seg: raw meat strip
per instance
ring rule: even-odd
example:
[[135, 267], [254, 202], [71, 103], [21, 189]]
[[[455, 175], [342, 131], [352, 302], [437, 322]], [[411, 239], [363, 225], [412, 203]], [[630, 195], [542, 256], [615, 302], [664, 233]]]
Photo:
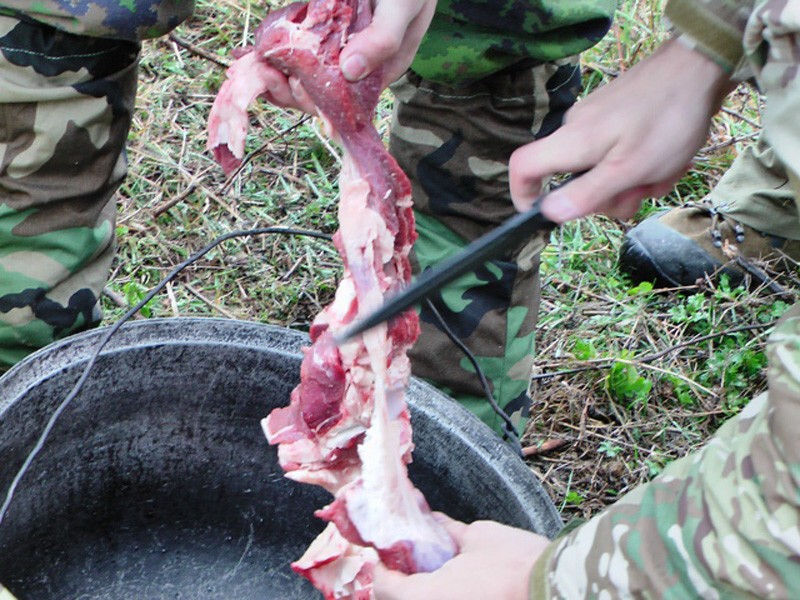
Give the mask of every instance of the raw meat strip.
[[313, 582], [329, 598], [370, 598], [372, 571], [377, 560], [407, 573], [435, 570], [457, 551], [454, 542], [431, 514], [423, 495], [408, 481], [407, 468], [413, 447], [410, 420], [404, 396], [411, 372], [407, 351], [419, 334], [417, 315], [411, 311], [338, 348], [332, 333], [381, 305], [385, 296], [395, 293], [412, 278], [408, 255], [415, 239], [410, 182], [386, 149], [371, 121], [381, 88], [379, 72], [355, 84], [344, 81], [338, 65], [339, 51], [349, 36], [370, 22], [370, 0], [313, 0], [307, 4], [293, 4], [271, 14], [257, 30], [255, 48], [234, 63], [211, 111], [209, 147], [227, 172], [235, 168], [243, 158], [248, 103], [268, 90], [263, 82], [267, 69], [276, 68], [300, 81], [345, 152], [340, 177], [339, 231], [333, 236], [346, 268], [332, 304], [321, 312], [311, 326], [312, 346], [304, 350], [300, 385], [292, 392], [290, 406], [273, 411], [262, 423], [270, 444], [279, 444], [279, 460], [290, 479], [323, 486], [335, 499], [315, 514], [331, 523], [293, 568]]

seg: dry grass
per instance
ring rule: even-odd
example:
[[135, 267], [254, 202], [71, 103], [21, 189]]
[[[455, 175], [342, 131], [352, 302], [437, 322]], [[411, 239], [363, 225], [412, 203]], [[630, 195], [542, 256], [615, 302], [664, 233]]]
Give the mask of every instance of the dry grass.
[[[794, 294], [787, 291], [778, 303], [771, 290], [743, 293], [709, 281], [691, 289], [663, 291], [634, 289], [614, 267], [623, 233], [632, 225], [596, 217], [563, 228], [543, 259], [543, 304], [534, 377], [534, 416], [525, 441], [531, 448], [530, 466], [539, 474], [565, 516], [589, 516], [701, 444], [720, 423], [764, 387], [762, 346], [770, 324]], [[199, 1], [197, 16], [169, 37], [146, 43], [143, 55], [139, 101], [129, 142], [130, 175], [122, 189], [118, 226], [119, 252], [105, 305], [111, 320], [193, 251], [221, 233], [243, 228], [284, 225], [331, 232], [335, 229], [337, 157], [313, 123], [296, 114], [261, 104], [254, 114], [249, 150], [258, 150], [237, 176], [227, 181], [205, 151], [205, 119], [233, 48], [245, 44], [267, 5], [231, 0], [211, 3]], [[303, 329], [332, 296], [341, 264], [332, 246], [317, 240], [271, 236], [228, 242], [188, 270], [148, 307], [148, 316], [208, 315], [252, 320]], [[741, 87], [714, 123], [709, 141], [686, 178], [668, 198], [647, 203], [639, 217], [658, 207], [702, 198], [738, 153], [758, 132], [760, 98], [751, 88]], [[617, 24], [604, 42], [583, 57], [588, 88], [605, 83], [649, 53], [666, 35], [659, 21], [662, 0], [632, 0], [621, 3]], [[386, 129], [390, 98], [385, 99], [380, 116], [380, 127]], [[728, 332], [708, 339], [711, 332]]]

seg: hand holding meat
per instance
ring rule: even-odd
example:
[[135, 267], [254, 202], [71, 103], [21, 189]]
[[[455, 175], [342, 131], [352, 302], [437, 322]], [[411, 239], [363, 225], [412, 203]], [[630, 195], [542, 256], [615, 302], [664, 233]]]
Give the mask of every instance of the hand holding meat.
[[515, 204], [520, 211], [529, 207], [544, 181], [552, 174], [588, 171], [548, 197], [541, 210], [552, 220], [560, 222], [597, 212], [624, 218], [632, 216], [644, 198], [667, 193], [685, 171], [706, 138], [710, 119], [717, 110], [730, 85], [728, 77], [723, 70], [708, 58], [676, 40], [667, 44], [612, 83], [591, 94], [567, 113], [565, 124], [551, 136], [519, 148], [510, 159], [510, 189]]
[[[413, 60], [422, 38], [432, 19], [436, 4], [435, 0], [376, 0], [371, 22], [366, 28], [352, 35], [343, 48], [339, 60], [344, 78], [353, 82], [361, 80], [377, 69], [382, 69], [381, 88], [386, 87], [406, 71]], [[310, 114], [317, 114], [316, 106], [298, 80], [276, 69], [265, 70], [267, 91], [263, 95], [264, 99], [278, 106], [298, 109]], [[284, 14], [299, 5], [295, 3], [272, 13], [276, 16]]]
[[483, 600], [487, 598], [502, 598], [510, 600], [524, 600], [528, 598], [528, 584], [531, 568], [550, 541], [545, 537], [490, 521], [480, 521], [468, 524], [446, 519], [444, 524], [459, 546], [459, 554], [433, 573], [407, 575], [378, 566], [376, 570], [374, 589], [376, 600]]
[[408, 350], [419, 334], [418, 316], [413, 310], [338, 347], [332, 334], [375, 309], [411, 280], [410, 250], [416, 238], [409, 180], [383, 143], [372, 121], [381, 88], [380, 73], [376, 71], [354, 83], [345, 81], [339, 65], [340, 52], [347, 40], [372, 22], [369, 0], [312, 0], [307, 4], [294, 4], [270, 15], [257, 29], [255, 45], [231, 67], [209, 115], [209, 147], [228, 173], [237, 167], [243, 156], [248, 104], [264, 94], [275, 69], [300, 82], [343, 150], [340, 176], [339, 229], [332, 238], [346, 266], [334, 301], [315, 318], [309, 333], [313, 345], [305, 349], [298, 386], [293, 390], [289, 406], [274, 410], [262, 423], [269, 442], [278, 445], [278, 460], [291, 480], [323, 486], [335, 499], [314, 514], [330, 523], [292, 568], [309, 579], [328, 598], [370, 599], [373, 569], [379, 562], [407, 573], [436, 570], [457, 552], [456, 544], [432, 514], [424, 498], [407, 477], [413, 447], [410, 418], [404, 395], [410, 376]]
[[436, 4], [435, 0], [376, 0], [372, 22], [363, 30], [352, 36], [343, 49], [340, 58], [341, 67], [345, 78], [351, 81], [358, 81], [376, 69], [383, 67], [383, 87], [389, 85], [408, 69], [416, 53], [423, 36], [429, 25], [433, 16]]

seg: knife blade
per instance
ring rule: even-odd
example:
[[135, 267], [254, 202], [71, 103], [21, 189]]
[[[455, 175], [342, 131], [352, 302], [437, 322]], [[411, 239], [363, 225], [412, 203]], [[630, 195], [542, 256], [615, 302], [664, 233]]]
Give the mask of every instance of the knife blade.
[[388, 300], [377, 310], [334, 334], [334, 339], [337, 344], [341, 344], [377, 325], [392, 318], [405, 310], [427, 298], [462, 275], [478, 268], [490, 260], [501, 256], [528, 238], [532, 238], [537, 232], [553, 230], [557, 225], [542, 214], [539, 208], [546, 193], [539, 196], [529, 210], [514, 216], [501, 225], [474, 241], [454, 255], [420, 274], [407, 288]]
[[4, 587], [0, 583], [0, 600], [16, 600], [15, 596], [12, 595], [10, 591], [9, 591]]

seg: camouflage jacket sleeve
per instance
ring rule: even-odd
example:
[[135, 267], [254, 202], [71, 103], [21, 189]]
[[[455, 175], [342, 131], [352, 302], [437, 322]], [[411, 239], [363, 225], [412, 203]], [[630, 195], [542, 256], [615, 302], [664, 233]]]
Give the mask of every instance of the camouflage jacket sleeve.
[[191, 15], [194, 8], [194, 0], [137, 0], [133, 3], [129, 0], [87, 0], [75, 1], [53, 0], [40, 0], [36, 2], [17, 0], [0, 0], [0, 13], [23, 20], [31, 19], [73, 34], [124, 40], [137, 42], [143, 39], [154, 38], [167, 33]]
[[748, 17], [753, 9], [754, 0], [670, 0], [665, 10], [665, 15], [670, 19], [677, 29], [697, 43], [699, 49], [712, 58], [729, 73], [736, 71], [745, 59], [743, 49], [743, 37]]
[[573, 56], [597, 43], [609, 29], [616, 6], [616, 0], [481, 0], [438, 0], [435, 16], [412, 64], [412, 70], [424, 78], [448, 85], [462, 85], [490, 75], [520, 61], [549, 62]]
[[[726, 423], [700, 452], [670, 464], [661, 476], [632, 492], [592, 520], [553, 542], [535, 565], [531, 579], [531, 598], [800, 598], [800, 435], [796, 434], [800, 418], [800, 304], [789, 310], [768, 343], [768, 392], [752, 400], [740, 415]], [[744, 33], [744, 53], [749, 59], [767, 99], [763, 120], [765, 135], [786, 166], [796, 195], [800, 187], [800, 80], [797, 73], [800, 60], [800, 20], [797, 0], [758, 0], [750, 13]], [[717, 15], [735, 3], [723, 0], [696, 2]]]

